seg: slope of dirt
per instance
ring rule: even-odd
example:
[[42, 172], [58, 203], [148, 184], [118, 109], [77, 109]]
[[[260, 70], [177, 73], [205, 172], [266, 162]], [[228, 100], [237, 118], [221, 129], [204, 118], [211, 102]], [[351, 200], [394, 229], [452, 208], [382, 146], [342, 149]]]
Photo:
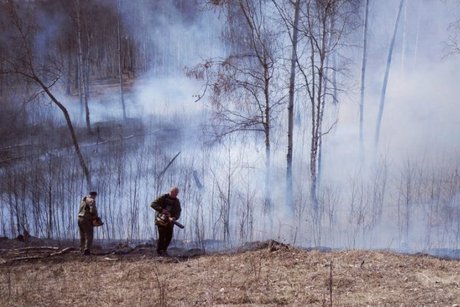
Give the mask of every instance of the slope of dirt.
[[334, 251], [302, 250], [273, 241], [248, 245], [235, 251], [203, 254], [200, 250], [187, 250], [171, 249], [172, 257], [156, 257], [153, 253], [154, 248], [148, 245], [135, 247], [123, 246], [110, 250], [99, 250], [97, 255], [83, 257], [71, 247], [35, 246], [23, 248], [2, 248], [0, 255], [0, 306], [84, 306], [88, 305], [109, 306], [276, 306], [284, 305], [295, 306], [356, 306], [378, 305], [397, 306], [460, 306], [460, 261], [441, 259], [425, 255], [404, 255], [387, 252], [365, 251]]

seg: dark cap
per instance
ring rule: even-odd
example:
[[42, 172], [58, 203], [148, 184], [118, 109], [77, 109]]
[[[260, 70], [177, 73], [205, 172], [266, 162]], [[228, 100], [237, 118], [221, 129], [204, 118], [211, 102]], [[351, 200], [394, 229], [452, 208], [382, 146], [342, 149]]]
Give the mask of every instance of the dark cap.
[[97, 192], [95, 191], [93, 191], [89, 193], [89, 195], [96, 196], [97, 194]]

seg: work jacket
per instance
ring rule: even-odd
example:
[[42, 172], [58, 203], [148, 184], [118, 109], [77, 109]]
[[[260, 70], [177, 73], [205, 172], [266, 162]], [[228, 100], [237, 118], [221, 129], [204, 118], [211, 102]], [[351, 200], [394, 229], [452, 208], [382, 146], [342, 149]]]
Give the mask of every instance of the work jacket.
[[181, 213], [181, 206], [180, 202], [178, 198], [173, 198], [168, 194], [164, 194], [153, 201], [150, 206], [156, 211], [157, 211], [157, 215], [163, 212], [165, 208], [168, 212], [170, 217], [174, 217], [177, 221], [180, 217]]
[[84, 197], [83, 198], [80, 203], [80, 204], [79, 212], [77, 217], [93, 221], [92, 220], [98, 217], [98, 214], [95, 199], [89, 195]]

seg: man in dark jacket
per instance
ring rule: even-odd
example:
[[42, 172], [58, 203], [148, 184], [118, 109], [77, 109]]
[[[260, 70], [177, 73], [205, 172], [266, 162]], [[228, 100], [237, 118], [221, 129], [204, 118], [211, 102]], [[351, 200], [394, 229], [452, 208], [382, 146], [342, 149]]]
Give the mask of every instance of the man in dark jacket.
[[81, 201], [79, 210], [78, 215], [78, 223], [80, 235], [80, 250], [83, 255], [90, 255], [90, 251], [92, 246], [93, 238], [93, 220], [98, 218], [98, 214], [95, 199], [97, 195], [97, 192], [90, 192], [89, 195], [83, 197]]
[[180, 218], [181, 210], [181, 205], [179, 200], [177, 196], [179, 192], [179, 187], [172, 187], [169, 193], [162, 195], [152, 202], [150, 206], [156, 211], [155, 221], [158, 231], [159, 237], [157, 243], [157, 254], [161, 256], [167, 256], [167, 250], [173, 236], [174, 221], [178, 220]]

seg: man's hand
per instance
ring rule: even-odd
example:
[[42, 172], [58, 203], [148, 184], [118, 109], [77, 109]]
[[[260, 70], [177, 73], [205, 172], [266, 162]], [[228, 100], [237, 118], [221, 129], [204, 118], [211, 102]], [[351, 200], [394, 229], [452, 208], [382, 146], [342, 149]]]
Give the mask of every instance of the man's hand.
[[168, 210], [164, 209], [162, 210], [162, 214], [163, 214], [169, 217], [170, 216], [170, 212]]

